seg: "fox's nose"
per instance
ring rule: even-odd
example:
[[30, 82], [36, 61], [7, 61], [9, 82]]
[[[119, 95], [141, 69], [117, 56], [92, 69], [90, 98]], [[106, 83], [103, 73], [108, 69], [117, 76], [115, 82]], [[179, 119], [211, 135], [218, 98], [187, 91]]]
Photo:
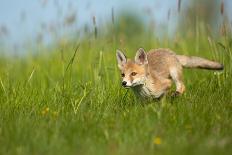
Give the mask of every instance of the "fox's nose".
[[126, 81], [122, 81], [122, 86], [126, 86], [127, 82]]

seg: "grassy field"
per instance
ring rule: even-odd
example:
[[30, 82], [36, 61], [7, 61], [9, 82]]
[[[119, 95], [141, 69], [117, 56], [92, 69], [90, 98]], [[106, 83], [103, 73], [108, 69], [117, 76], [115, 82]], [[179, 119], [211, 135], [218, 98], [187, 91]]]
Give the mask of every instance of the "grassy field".
[[[137, 36], [137, 39], [127, 38], [122, 41], [114, 37], [110, 38], [99, 37], [95, 39], [93, 37], [77, 42], [70, 42], [54, 46], [50, 48], [39, 47], [22, 56], [0, 56], [0, 155], [16, 155], [72, 154], [190, 154], [232, 154], [232, 75], [232, 42], [231, 35], [227, 34], [215, 39], [203, 31], [199, 31], [198, 37], [177, 37], [173, 39], [164, 38], [160, 40], [150, 36]], [[121, 87], [120, 80], [120, 74], [117, 67], [115, 53], [117, 48], [125, 50], [129, 57], [133, 57], [138, 47], [143, 47], [147, 50], [160, 47], [168, 47], [180, 54], [195, 55], [217, 60], [225, 64], [224, 72], [217, 72], [193, 69], [184, 71], [187, 92], [182, 96], [174, 99], [168, 96], [157, 102], [137, 99], [132, 92]], [[79, 43], [80, 47], [76, 50]]]

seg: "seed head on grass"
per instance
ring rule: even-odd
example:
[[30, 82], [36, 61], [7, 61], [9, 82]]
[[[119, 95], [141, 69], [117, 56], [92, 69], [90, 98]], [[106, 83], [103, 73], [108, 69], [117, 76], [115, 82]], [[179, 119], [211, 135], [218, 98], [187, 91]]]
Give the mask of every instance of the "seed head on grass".
[[178, 0], [178, 13], [180, 13], [181, 7], [181, 0]]
[[94, 30], [94, 34], [96, 40], [97, 37], [97, 30], [96, 21], [96, 17], [94, 15], [92, 19], [93, 20]]
[[111, 16], [112, 24], [114, 24], [114, 8], [112, 6], [111, 12]]
[[223, 17], [224, 11], [224, 1], [221, 2], [220, 12]]
[[75, 23], [76, 19], [76, 14], [77, 13], [73, 12], [72, 13], [65, 17], [64, 21], [64, 25], [69, 26], [73, 25]]
[[171, 9], [169, 8], [167, 16], [168, 21], [169, 21], [171, 12]]
[[225, 24], [222, 24], [220, 28], [220, 34], [221, 36], [225, 36], [227, 32]]
[[4, 25], [0, 25], [0, 37], [4, 36], [8, 36], [9, 35], [9, 31], [8, 27]]

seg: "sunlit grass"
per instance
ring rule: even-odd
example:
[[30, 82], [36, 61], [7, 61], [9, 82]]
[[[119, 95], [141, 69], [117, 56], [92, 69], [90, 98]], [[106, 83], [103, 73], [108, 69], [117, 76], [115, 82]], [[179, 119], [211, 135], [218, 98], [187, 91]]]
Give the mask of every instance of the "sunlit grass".
[[[0, 66], [0, 154], [120, 154], [231, 154], [232, 136], [232, 122], [231, 118], [232, 106], [232, 99], [231, 88], [232, 84], [231, 51], [231, 35], [218, 38], [209, 37], [205, 31], [199, 31], [200, 36], [196, 42], [196, 38], [188, 38], [178, 37], [174, 40], [165, 39], [160, 41], [152, 37], [137, 36], [136, 39], [126, 38], [122, 40], [96, 36], [91, 39], [87, 39], [80, 42], [80, 47], [75, 43], [68, 43], [64, 45], [42, 50], [37, 53], [28, 54], [24, 57], [1, 57]], [[136, 49], [142, 46], [147, 50], [153, 48], [168, 47], [180, 54], [195, 55], [217, 60], [225, 64], [225, 70], [221, 72], [198, 70], [184, 70], [187, 91], [183, 96], [173, 99], [168, 96], [159, 101], [148, 101], [137, 99], [132, 92], [124, 89], [120, 86], [120, 75], [117, 67], [115, 55], [116, 48], [124, 49], [129, 57], [134, 56]]]

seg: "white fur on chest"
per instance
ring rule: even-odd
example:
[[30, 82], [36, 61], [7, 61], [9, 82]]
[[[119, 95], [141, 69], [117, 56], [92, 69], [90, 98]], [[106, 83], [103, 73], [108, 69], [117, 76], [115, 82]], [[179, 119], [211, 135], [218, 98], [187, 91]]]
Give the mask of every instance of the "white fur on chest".
[[135, 93], [140, 96], [145, 97], [150, 97], [152, 94], [150, 89], [144, 85], [140, 85], [132, 88]]
[[147, 97], [159, 98], [162, 94], [163, 95], [164, 92], [162, 91], [157, 91], [153, 88], [154, 89], [149, 88], [149, 85], [138, 85], [140, 86], [133, 87], [133, 91], [138, 95], [146, 98]]

